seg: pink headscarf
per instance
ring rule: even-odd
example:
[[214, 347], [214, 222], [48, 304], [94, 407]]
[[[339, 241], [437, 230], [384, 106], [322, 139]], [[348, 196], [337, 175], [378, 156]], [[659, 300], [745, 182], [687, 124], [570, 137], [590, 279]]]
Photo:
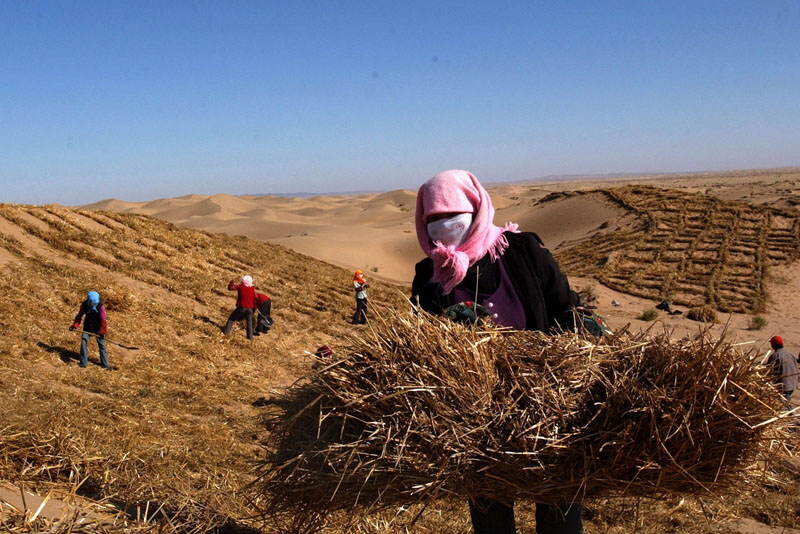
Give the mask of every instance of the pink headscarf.
[[253, 287], [253, 280], [252, 276], [248, 275], [246, 275], [241, 278], [241, 282], [244, 287]]
[[[423, 184], [418, 191], [416, 213], [416, 225], [417, 235], [421, 248], [434, 262], [434, 281], [440, 283], [445, 294], [449, 294], [464, 278], [468, 269], [488, 253], [494, 262], [500, 257], [508, 246], [508, 242], [503, 233], [507, 231], [518, 232], [518, 224], [508, 223], [503, 228], [493, 225], [495, 211], [490, 196], [472, 173], [461, 170], [448, 170], [438, 174]], [[458, 247], [444, 245], [440, 242], [432, 243], [427, 231], [427, 218], [433, 214], [450, 213], [473, 213], [473, 220], [468, 235], [464, 242]]]

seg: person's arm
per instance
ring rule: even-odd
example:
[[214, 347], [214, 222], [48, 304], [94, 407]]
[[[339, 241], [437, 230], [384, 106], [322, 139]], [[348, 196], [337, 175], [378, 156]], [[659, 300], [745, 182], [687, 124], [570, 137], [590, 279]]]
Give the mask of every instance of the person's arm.
[[239, 284], [238, 284], [233, 280], [229, 282], [228, 286], [228, 290], [232, 290], [230, 291], [236, 290], [239, 288]]
[[574, 308], [580, 305], [580, 300], [577, 294], [571, 290], [568, 280], [555, 259], [548, 249], [543, 246], [537, 235], [532, 235], [530, 244], [534, 261], [538, 271], [543, 295], [548, 313], [549, 327], [571, 328], [574, 323]]
[[431, 260], [427, 259], [416, 264], [415, 269], [415, 275], [412, 284], [412, 295], [410, 300], [414, 306], [418, 306], [427, 312], [438, 315], [442, 313], [442, 306], [438, 297], [437, 292], [438, 284], [432, 284], [433, 264]]
[[81, 328], [82, 319], [85, 314], [84, 306], [82, 303], [77, 314], [74, 318], [71, 327], [73, 330]]
[[416, 301], [418, 296], [421, 294], [424, 287], [430, 280], [432, 273], [432, 264], [429, 266], [427, 261], [424, 260], [419, 262], [415, 266], [415, 274], [412, 283], [412, 295], [411, 300]]
[[100, 327], [98, 331], [98, 335], [106, 335], [108, 330], [107, 319], [107, 314], [104, 305], [100, 305], [98, 310], [100, 318]]

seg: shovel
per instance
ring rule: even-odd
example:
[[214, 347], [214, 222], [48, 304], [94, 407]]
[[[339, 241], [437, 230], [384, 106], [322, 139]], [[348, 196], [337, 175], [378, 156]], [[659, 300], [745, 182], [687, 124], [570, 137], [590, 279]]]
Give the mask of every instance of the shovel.
[[[129, 350], [139, 350], [139, 348], [134, 346], [130, 346], [117, 342], [107, 339], [105, 339], [106, 342], [120, 347]], [[82, 334], [87, 334], [94, 337], [105, 337], [98, 334], [86, 331], [80, 330], [75, 329], [70, 331], [78, 332]]]

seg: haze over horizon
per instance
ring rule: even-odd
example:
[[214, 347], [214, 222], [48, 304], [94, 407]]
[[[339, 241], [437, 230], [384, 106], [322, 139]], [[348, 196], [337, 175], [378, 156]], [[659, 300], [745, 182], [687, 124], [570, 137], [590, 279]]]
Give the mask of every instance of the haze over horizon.
[[10, 1], [0, 7], [0, 47], [0, 184], [3, 202], [86, 204], [106, 198], [140, 201], [191, 194], [240, 194], [413, 189], [440, 169], [469, 168], [487, 183], [531, 180], [541, 176], [683, 172], [800, 165], [800, 49], [796, 43], [800, 3], [791, 1], [760, 3], [740, 1], [703, 3], [577, 2], [558, 6], [514, 1], [499, 7], [475, 3], [407, 4], [343, 3], [276, 5], [241, 1], [219, 6], [210, 2], [113, 4], [96, 1], [78, 3]]

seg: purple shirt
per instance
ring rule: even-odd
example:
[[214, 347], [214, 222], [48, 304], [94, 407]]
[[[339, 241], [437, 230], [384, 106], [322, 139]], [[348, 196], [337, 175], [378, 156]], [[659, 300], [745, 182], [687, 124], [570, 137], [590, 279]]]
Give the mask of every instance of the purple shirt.
[[473, 300], [477, 300], [477, 304], [485, 307], [496, 324], [522, 330], [526, 328], [526, 317], [523, 305], [517, 295], [512, 283], [503, 266], [502, 261], [498, 261], [498, 268], [500, 276], [500, 282], [497, 289], [492, 294], [479, 294], [477, 299], [474, 298], [474, 291], [461, 287], [454, 288], [454, 297], [456, 302], [461, 302]]

